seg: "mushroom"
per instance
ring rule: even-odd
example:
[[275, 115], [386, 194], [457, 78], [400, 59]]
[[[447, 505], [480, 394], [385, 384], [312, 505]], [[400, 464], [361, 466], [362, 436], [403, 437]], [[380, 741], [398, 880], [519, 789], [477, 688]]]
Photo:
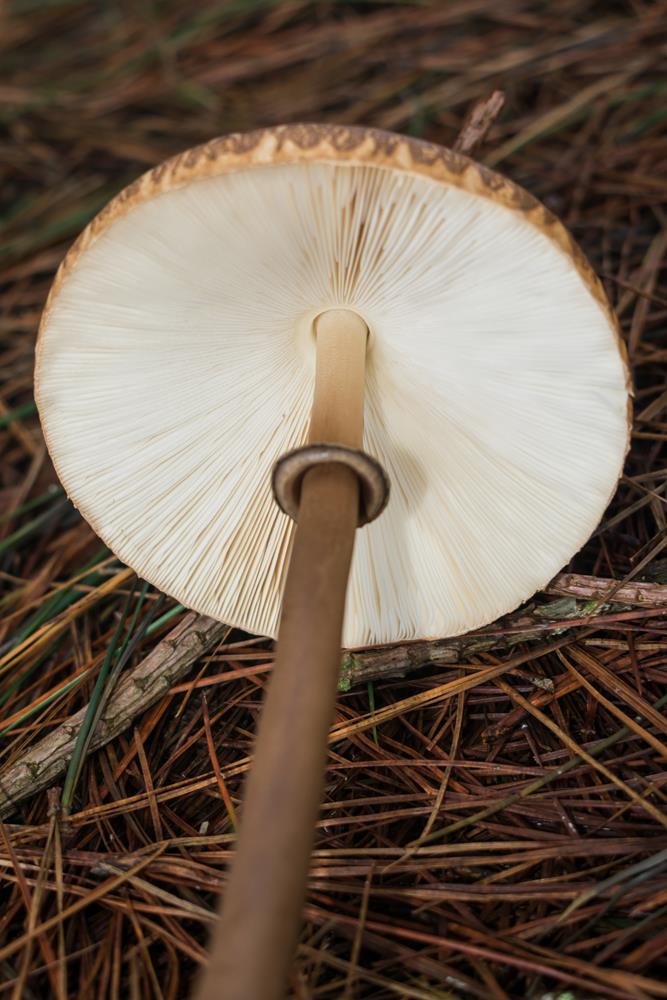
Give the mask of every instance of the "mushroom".
[[45, 308], [37, 349], [36, 398], [48, 448], [69, 497], [109, 547], [144, 578], [191, 608], [253, 633], [280, 638], [244, 803], [241, 835], [200, 999], [269, 1000], [282, 996], [297, 935], [338, 677], [341, 637], [347, 647], [464, 633], [504, 615], [546, 584], [591, 535], [614, 491], [629, 442], [629, 379], [617, 326], [602, 288], [568, 232], [542, 205], [510, 181], [447, 149], [372, 129], [294, 124], [218, 139], [161, 164], [117, 196], [87, 228], [64, 259]]

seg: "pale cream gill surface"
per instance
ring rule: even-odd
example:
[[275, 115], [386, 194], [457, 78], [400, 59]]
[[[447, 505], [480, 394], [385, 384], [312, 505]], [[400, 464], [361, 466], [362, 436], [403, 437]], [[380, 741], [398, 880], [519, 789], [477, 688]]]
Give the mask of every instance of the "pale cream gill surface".
[[484, 198], [408, 173], [370, 166], [324, 163], [267, 166], [198, 181], [133, 207], [83, 253], [57, 295], [41, 336], [37, 396], [47, 441], [61, 479], [74, 503], [116, 554], [144, 577], [188, 606], [255, 633], [275, 635], [292, 525], [271, 499], [270, 471], [278, 456], [306, 439], [314, 376], [313, 317], [330, 306], [357, 309], [370, 327], [364, 447], [382, 462], [393, 484], [389, 506], [376, 522], [358, 532], [349, 592], [344, 641], [349, 646], [461, 633], [496, 619], [542, 587], [586, 541], [605, 509], [621, 470], [627, 439], [625, 372], [609, 323], [567, 256], [524, 217]]

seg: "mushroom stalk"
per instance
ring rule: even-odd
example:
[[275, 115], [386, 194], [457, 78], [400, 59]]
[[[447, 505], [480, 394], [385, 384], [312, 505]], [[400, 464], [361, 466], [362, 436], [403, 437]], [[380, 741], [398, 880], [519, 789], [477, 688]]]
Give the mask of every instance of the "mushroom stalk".
[[[308, 469], [302, 480], [297, 527], [284, 592], [276, 659], [257, 734], [253, 766], [246, 787], [238, 847], [224, 895], [222, 915], [213, 934], [210, 960], [196, 995], [199, 1000], [283, 1000], [299, 932], [315, 826], [322, 797], [327, 755], [327, 735], [333, 719], [341, 659], [341, 642], [346, 590], [360, 505], [359, 481], [352, 469], [340, 464], [325, 464]], [[364, 381], [367, 327], [355, 313], [340, 308], [321, 314], [316, 325], [316, 378], [309, 437], [311, 443], [339, 444], [358, 449], [362, 442]]]

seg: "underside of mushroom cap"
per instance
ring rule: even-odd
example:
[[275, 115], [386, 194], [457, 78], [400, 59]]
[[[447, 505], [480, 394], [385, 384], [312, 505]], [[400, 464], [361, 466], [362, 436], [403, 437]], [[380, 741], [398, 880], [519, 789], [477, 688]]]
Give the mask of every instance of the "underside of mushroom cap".
[[590, 536], [614, 491], [628, 443], [628, 382], [617, 332], [602, 291], [564, 229], [521, 189], [445, 150], [366, 130], [270, 129], [192, 151], [134, 184], [94, 221], [63, 264], [45, 313], [39, 338], [36, 397], [53, 462], [73, 502], [114, 552], [144, 577], [188, 606], [255, 633], [275, 635], [292, 528], [271, 497], [270, 472], [279, 456], [306, 441], [314, 375], [313, 319], [325, 309], [342, 306], [358, 311], [369, 327], [364, 447], [382, 463], [392, 482], [392, 500], [380, 519], [357, 533], [344, 636], [346, 646], [460, 634], [510, 611], [551, 579]]

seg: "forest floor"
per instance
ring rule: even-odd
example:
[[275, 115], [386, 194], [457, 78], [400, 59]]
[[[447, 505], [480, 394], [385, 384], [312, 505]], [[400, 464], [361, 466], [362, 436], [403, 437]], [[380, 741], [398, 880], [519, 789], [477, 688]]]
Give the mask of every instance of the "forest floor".
[[[667, 291], [659, 286], [667, 245], [667, 3], [500, 0], [361, 2], [221, 0], [86, 3], [82, 0], [12, 0], [0, 14], [0, 449], [0, 894], [0, 998], [175, 998], [188, 996], [233, 849], [235, 817], [263, 690], [272, 664], [272, 645], [198, 618], [143, 585], [102, 544], [65, 498], [43, 443], [32, 394], [35, 337], [52, 275], [74, 237], [111, 196], [149, 167], [182, 149], [229, 131], [298, 120], [369, 124], [452, 145], [472, 104], [502, 89], [506, 103], [476, 155], [542, 199], [568, 225], [603, 281], [628, 347], [635, 388], [634, 432], [623, 479], [599, 530], [551, 587], [519, 612], [465, 640], [362, 652], [346, 658], [301, 943], [291, 986], [295, 998], [655, 998], [667, 996], [667, 668], [667, 338]], [[86, 704], [109, 698], [89, 737], [81, 724]]]

